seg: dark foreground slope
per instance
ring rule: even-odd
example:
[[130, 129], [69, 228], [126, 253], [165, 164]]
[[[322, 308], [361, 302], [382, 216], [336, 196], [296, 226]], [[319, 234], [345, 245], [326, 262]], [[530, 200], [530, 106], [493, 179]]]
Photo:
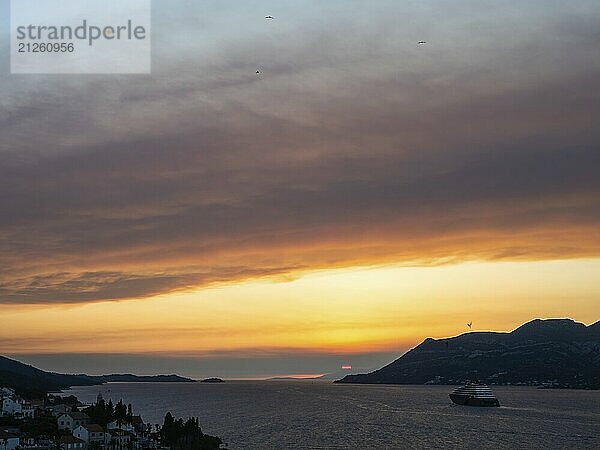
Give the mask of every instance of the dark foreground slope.
[[21, 392], [44, 392], [61, 390], [68, 387], [77, 385], [79, 386], [101, 384], [97, 379], [83, 375], [66, 375], [43, 371], [32, 366], [1, 356], [0, 357], [0, 386], [4, 386], [11, 387]]
[[127, 374], [123, 375], [111, 375], [97, 376], [60, 374], [41, 370], [34, 367], [2, 356], [0, 356], [0, 386], [4, 386], [11, 387], [22, 393], [38, 393], [62, 390], [69, 387], [74, 386], [99, 385], [108, 382], [190, 382], [194, 380], [173, 375], [139, 376]]
[[347, 376], [337, 383], [393, 384], [460, 384], [477, 378], [489, 384], [511, 384], [544, 385], [558, 387], [600, 389], [600, 321], [588, 327], [568, 319], [547, 320], [535, 320], [525, 324], [510, 333], [474, 332], [447, 339], [428, 339], [392, 363], [372, 373]]

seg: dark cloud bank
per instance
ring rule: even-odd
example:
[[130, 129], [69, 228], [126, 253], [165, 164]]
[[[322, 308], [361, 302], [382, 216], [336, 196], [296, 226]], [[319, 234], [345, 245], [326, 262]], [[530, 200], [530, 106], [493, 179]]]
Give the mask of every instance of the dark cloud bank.
[[[331, 30], [314, 30], [252, 44], [236, 40], [201, 66], [182, 48], [179, 60], [157, 50], [152, 77], [7, 78], [0, 80], [3, 97], [0, 102], [0, 302], [8, 304], [66, 303], [137, 298], [214, 283], [285, 274], [309, 268], [385, 262], [430, 263], [440, 260], [596, 257], [600, 254], [600, 53], [600, 15], [571, 15], [567, 19], [536, 23], [538, 34], [528, 35], [523, 28], [489, 31], [513, 36], [511, 42], [483, 40], [480, 46], [464, 46], [465, 29], [449, 30], [445, 43], [417, 49], [382, 18], [354, 27], [344, 23]], [[264, 77], [254, 76], [254, 47], [264, 48]], [[372, 32], [388, 33], [384, 45]], [[552, 37], [551, 45], [542, 40], [540, 29]], [[342, 46], [352, 36], [356, 46]]]

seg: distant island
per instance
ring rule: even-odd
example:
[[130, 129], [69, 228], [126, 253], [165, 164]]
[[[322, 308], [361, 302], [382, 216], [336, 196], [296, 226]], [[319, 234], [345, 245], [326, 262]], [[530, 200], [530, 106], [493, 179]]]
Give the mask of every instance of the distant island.
[[212, 377], [213, 378], [209, 378], [201, 380], [202, 383], [222, 383], [226, 382], [224, 380], [220, 378]]
[[97, 376], [60, 374], [41, 370], [15, 360], [0, 356], [0, 385], [12, 388], [22, 395], [31, 396], [39, 396], [48, 392], [56, 392], [74, 386], [84, 386], [99, 385], [111, 382], [196, 382], [194, 380], [176, 375], [139, 376], [131, 374], [118, 374]]
[[288, 376], [285, 376], [281, 377], [272, 377], [265, 380], [266, 381], [305, 381], [318, 380], [323, 378], [321, 376], [311, 377], [300, 377]]
[[141, 376], [130, 374], [113, 374], [111, 375], [105, 375], [91, 378], [97, 378], [103, 382], [119, 382], [123, 383], [132, 382], [167, 382], [171, 383], [176, 382], [176, 383], [187, 382], [197, 382], [195, 380], [177, 375], [172, 374], [170, 375], [163, 375]]
[[390, 364], [371, 373], [346, 376], [335, 383], [384, 384], [461, 384], [476, 378], [491, 385], [522, 385], [552, 388], [600, 389], [600, 322], [587, 326], [569, 319], [540, 320], [536, 319], [523, 325], [510, 333], [488, 332], [470, 332], [453, 338], [435, 339], [429, 338]]

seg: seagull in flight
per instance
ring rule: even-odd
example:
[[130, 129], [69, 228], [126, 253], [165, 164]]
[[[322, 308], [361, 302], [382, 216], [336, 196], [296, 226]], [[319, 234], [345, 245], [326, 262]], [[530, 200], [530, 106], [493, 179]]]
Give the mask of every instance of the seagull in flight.
[[272, 17], [274, 16], [269, 15], [265, 16], [265, 19], [269, 20], [273, 20], [276, 18]]
[[427, 42], [422, 40], [420, 41], [418, 41], [417, 44], [419, 45], [423, 45], [427, 44]]
[[468, 322], [470, 323], [467, 323], [467, 325], [471, 331], [472, 327], [472, 322]]

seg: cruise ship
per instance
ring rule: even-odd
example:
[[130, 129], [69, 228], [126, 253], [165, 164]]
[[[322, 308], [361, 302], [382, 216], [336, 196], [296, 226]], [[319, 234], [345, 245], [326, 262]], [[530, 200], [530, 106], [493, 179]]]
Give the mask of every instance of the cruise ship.
[[486, 406], [497, 407], [501, 405], [492, 391], [487, 385], [478, 383], [470, 383], [458, 388], [449, 394], [450, 399], [456, 404], [468, 406]]

